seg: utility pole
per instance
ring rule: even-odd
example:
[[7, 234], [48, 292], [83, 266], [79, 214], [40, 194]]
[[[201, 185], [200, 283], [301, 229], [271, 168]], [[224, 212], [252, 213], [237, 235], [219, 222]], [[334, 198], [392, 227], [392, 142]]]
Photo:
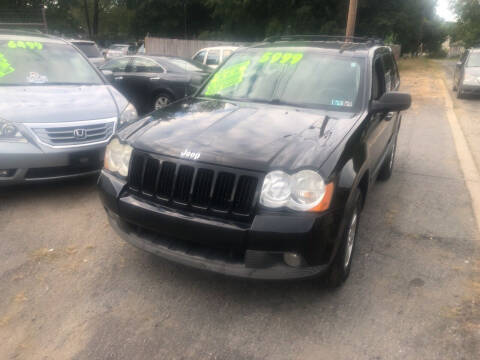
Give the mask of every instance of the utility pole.
[[358, 4], [358, 0], [350, 0], [348, 16], [346, 33], [346, 37], [354, 37], [355, 33], [356, 20], [357, 14]]

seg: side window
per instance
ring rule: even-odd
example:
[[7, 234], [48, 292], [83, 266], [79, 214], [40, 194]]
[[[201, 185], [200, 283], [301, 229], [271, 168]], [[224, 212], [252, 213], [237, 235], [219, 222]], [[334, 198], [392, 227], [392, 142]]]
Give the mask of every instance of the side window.
[[465, 64], [466, 61], [468, 56], [468, 51], [465, 51], [461, 57], [460, 61], [461, 61], [462, 64]]
[[377, 57], [374, 62], [373, 68], [372, 91], [372, 99], [377, 100], [386, 92], [385, 83], [385, 78], [383, 66], [383, 62], [381, 57]]
[[206, 52], [207, 51], [201, 51], [192, 59], [203, 64], [204, 63], [204, 59]]
[[161, 66], [154, 61], [150, 59], [144, 58], [135, 58], [133, 61], [132, 72], [141, 73], [162, 73], [164, 72]]
[[392, 91], [396, 89], [399, 84], [399, 79], [397, 69], [392, 55], [391, 54], [387, 54], [383, 56], [384, 71], [385, 77], [385, 85], [386, 91]]
[[114, 71], [112, 72], [125, 72], [128, 64], [130, 60], [129, 58], [123, 58], [121, 59], [113, 60], [109, 62], [102, 67], [102, 69]]
[[207, 56], [206, 65], [218, 65], [219, 63], [220, 55], [220, 51], [218, 50], [209, 50]]

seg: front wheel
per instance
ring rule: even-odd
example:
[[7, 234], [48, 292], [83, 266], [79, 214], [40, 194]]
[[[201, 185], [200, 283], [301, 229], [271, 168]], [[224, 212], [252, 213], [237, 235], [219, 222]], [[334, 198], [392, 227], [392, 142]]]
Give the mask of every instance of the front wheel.
[[352, 259], [356, 241], [362, 205], [362, 194], [359, 189], [356, 189], [354, 196], [353, 205], [351, 209], [347, 210], [347, 214], [345, 230], [341, 241], [340, 248], [338, 249], [332, 264], [326, 276], [327, 286], [331, 288], [338, 288], [344, 283], [350, 274]]
[[457, 91], [457, 98], [459, 99], [463, 99], [464, 97], [463, 91], [461, 86], [459, 84]]
[[170, 95], [163, 93], [161, 93], [154, 96], [153, 105], [153, 109], [156, 110], [160, 109], [165, 107], [172, 102], [172, 99]]

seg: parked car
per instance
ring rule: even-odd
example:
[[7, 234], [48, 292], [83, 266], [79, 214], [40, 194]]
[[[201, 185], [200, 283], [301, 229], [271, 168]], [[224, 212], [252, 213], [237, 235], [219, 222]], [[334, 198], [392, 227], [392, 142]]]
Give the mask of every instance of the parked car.
[[390, 48], [371, 41], [346, 42], [345, 38], [303, 37], [295, 36], [266, 42], [234, 53], [202, 87], [195, 96], [173, 104], [124, 129], [108, 144], [104, 168], [99, 179], [101, 197], [113, 228], [127, 241], [140, 248], [178, 263], [235, 276], [264, 279], [288, 279], [313, 277], [325, 273], [331, 286], [340, 286], [349, 275], [361, 212], [367, 196], [376, 179], [386, 180], [392, 175], [402, 111], [410, 107], [411, 95], [397, 92], [400, 82], [397, 66]]
[[130, 45], [126, 44], [113, 44], [106, 50], [105, 54], [105, 58], [108, 60], [118, 57], [121, 57], [127, 55], [130, 47]]
[[460, 60], [456, 65], [454, 76], [454, 91], [457, 91], [457, 97], [462, 98], [466, 95], [480, 95], [480, 48], [473, 48], [467, 50], [462, 56]]
[[216, 68], [234, 52], [238, 49], [238, 47], [232, 46], [221, 46], [215, 47], [205, 48], [197, 52], [192, 58], [194, 60], [200, 63], [210, 67], [214, 69]]
[[99, 67], [105, 63], [105, 59], [94, 41], [84, 40], [77, 40], [69, 40], [70, 43], [80, 49], [88, 58], [95, 66]]
[[130, 56], [115, 59], [105, 64], [100, 70], [113, 71], [112, 84], [134, 104], [140, 113], [144, 114], [163, 107], [174, 101], [182, 98], [193, 93], [209, 75], [211, 70], [207, 67], [187, 59], [177, 57], [155, 56], [143, 56]]
[[0, 113], [0, 185], [51, 179], [56, 179], [98, 173], [103, 165], [103, 158], [106, 145], [118, 127], [136, 119], [136, 109], [115, 89], [109, 85], [99, 70], [87, 60], [86, 56], [70, 43], [61, 39], [34, 33], [2, 31], [0, 35]]

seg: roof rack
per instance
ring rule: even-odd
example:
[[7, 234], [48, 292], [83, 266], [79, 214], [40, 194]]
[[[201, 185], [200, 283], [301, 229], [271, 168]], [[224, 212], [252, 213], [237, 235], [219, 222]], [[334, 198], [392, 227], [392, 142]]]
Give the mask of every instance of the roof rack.
[[383, 40], [377, 38], [361, 37], [338, 36], [322, 35], [281, 35], [277, 36], [273, 36], [265, 38], [264, 42], [287, 41], [301, 41], [299, 40], [309, 41], [337, 42], [351, 43], [370, 45], [382, 45], [384, 44]]

